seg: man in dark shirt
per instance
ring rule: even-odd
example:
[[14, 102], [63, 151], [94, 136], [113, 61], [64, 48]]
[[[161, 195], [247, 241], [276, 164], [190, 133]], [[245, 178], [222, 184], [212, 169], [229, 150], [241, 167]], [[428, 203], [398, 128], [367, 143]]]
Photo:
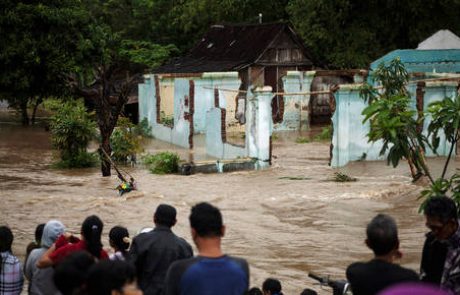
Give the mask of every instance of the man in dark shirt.
[[208, 203], [199, 203], [193, 207], [189, 218], [191, 227], [192, 237], [199, 251], [199, 256], [189, 259], [178, 261], [172, 264], [166, 277], [165, 285], [166, 295], [212, 295], [216, 294], [223, 295], [242, 295], [247, 291], [249, 284], [249, 270], [247, 262], [243, 259], [229, 256], [224, 254], [221, 249], [221, 239], [224, 235], [225, 229], [219, 209]]
[[447, 252], [448, 246], [446, 242], [437, 240], [433, 233], [427, 233], [423, 249], [421, 263], [420, 267], [421, 281], [439, 286], [440, 286]]
[[354, 295], [372, 295], [392, 285], [403, 282], [410, 281], [418, 281], [418, 275], [413, 271], [402, 267], [393, 263], [395, 259], [400, 258], [402, 254], [399, 250], [399, 242], [396, 223], [392, 217], [383, 214], [379, 214], [368, 224], [366, 232], [367, 234], [366, 244], [374, 253], [375, 257], [370, 261], [365, 263], [361, 262], [353, 263], [348, 267], [346, 272], [347, 278], [351, 285], [352, 291]]
[[172, 232], [171, 227], [176, 224], [176, 209], [169, 205], [162, 204], [157, 207], [154, 217], [155, 229], [149, 232], [140, 234], [133, 239], [129, 254], [129, 260], [135, 265], [137, 272], [138, 283], [145, 295], [156, 295], [163, 294], [165, 276], [169, 267], [174, 261], [192, 257], [193, 253], [191, 246], [183, 239], [177, 236]]
[[[441, 288], [454, 294], [460, 294], [460, 228], [458, 220], [457, 206], [452, 199], [444, 196], [430, 198], [426, 204], [424, 211], [426, 219], [426, 225], [430, 230], [435, 239], [445, 244], [446, 253], [443, 257], [444, 252], [438, 251], [437, 255], [440, 260], [436, 261], [436, 265], [439, 266], [443, 261], [443, 266], [440, 284]], [[430, 253], [426, 253], [429, 249], [424, 248], [423, 258]], [[437, 274], [439, 277], [439, 268]]]

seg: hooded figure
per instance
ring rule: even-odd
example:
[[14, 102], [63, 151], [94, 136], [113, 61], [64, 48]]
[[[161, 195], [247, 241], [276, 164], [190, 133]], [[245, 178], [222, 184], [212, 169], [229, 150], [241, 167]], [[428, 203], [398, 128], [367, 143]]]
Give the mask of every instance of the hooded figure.
[[36, 263], [47, 250], [56, 241], [58, 237], [64, 233], [65, 229], [64, 225], [59, 221], [55, 220], [51, 220], [46, 223], [44, 228], [41, 243], [41, 248], [35, 249], [31, 252], [24, 269], [25, 275], [29, 282], [29, 294], [38, 295], [59, 295], [60, 293], [56, 288], [53, 280], [54, 268], [50, 267], [42, 269], [37, 268]]

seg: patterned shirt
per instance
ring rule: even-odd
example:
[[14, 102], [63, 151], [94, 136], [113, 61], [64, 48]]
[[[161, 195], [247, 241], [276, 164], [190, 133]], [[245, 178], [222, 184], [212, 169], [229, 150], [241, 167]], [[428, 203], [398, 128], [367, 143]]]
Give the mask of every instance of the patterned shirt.
[[448, 240], [448, 249], [441, 281], [441, 285], [442, 289], [448, 290], [456, 294], [460, 294], [460, 225], [457, 230]]
[[21, 265], [19, 259], [10, 252], [1, 252], [0, 255], [1, 255], [0, 284], [0, 295], [17, 295], [21, 293], [23, 286], [24, 281], [23, 276], [21, 269]]

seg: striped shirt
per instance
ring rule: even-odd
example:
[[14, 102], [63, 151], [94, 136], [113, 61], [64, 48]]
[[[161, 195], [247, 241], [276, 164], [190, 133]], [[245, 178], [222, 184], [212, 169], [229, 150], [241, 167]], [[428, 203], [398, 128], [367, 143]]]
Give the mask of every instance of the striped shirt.
[[17, 295], [21, 293], [23, 286], [24, 281], [23, 276], [21, 269], [21, 265], [19, 259], [10, 252], [1, 252], [1, 262], [0, 285], [0, 295]]
[[460, 225], [457, 230], [448, 240], [448, 248], [442, 277], [441, 281], [441, 285], [442, 289], [449, 290], [455, 294], [460, 294]]

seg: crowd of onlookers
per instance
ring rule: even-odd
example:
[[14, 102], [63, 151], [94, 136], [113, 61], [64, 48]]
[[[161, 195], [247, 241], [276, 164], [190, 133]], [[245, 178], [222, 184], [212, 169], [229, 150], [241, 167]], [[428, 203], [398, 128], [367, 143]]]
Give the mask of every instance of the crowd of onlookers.
[[[172, 228], [176, 223], [176, 209], [170, 205], [162, 204], [157, 207], [153, 216], [154, 228], [143, 230], [131, 240], [128, 230], [122, 226], [116, 226], [109, 230], [109, 243], [114, 252], [109, 255], [103, 248], [101, 237], [104, 224], [97, 215], [88, 216], [82, 223], [79, 237], [68, 233], [63, 223], [54, 219], [36, 227], [35, 242], [28, 245], [26, 258], [23, 267], [18, 258], [12, 253], [13, 233], [7, 226], [0, 226], [0, 294], [20, 294], [24, 285], [24, 276], [28, 281], [28, 294], [41, 295], [115, 295], [120, 294], [173, 295], [177, 294], [204, 295], [208, 294], [239, 295], [245, 294], [260, 295], [283, 295], [281, 282], [273, 278], [266, 279], [260, 288], [249, 288], [249, 267], [246, 259], [228, 255], [222, 252], [221, 242], [226, 230], [220, 210], [211, 204], [203, 202], [192, 207], [189, 219], [192, 238], [198, 252], [195, 257], [191, 246], [186, 240], [174, 234]], [[379, 214], [373, 218], [367, 226], [365, 243], [373, 252], [375, 257], [369, 261], [353, 263], [346, 269], [346, 276], [354, 295], [380, 294], [385, 295], [418, 294], [423, 295], [460, 294], [460, 231], [456, 204], [448, 197], [434, 197], [427, 202], [424, 211], [427, 226], [430, 230], [426, 237], [422, 255], [420, 274], [400, 266], [394, 262], [401, 257], [397, 226], [393, 218], [387, 215]], [[310, 289], [304, 289], [300, 295], [312, 295], [317, 293]]]

